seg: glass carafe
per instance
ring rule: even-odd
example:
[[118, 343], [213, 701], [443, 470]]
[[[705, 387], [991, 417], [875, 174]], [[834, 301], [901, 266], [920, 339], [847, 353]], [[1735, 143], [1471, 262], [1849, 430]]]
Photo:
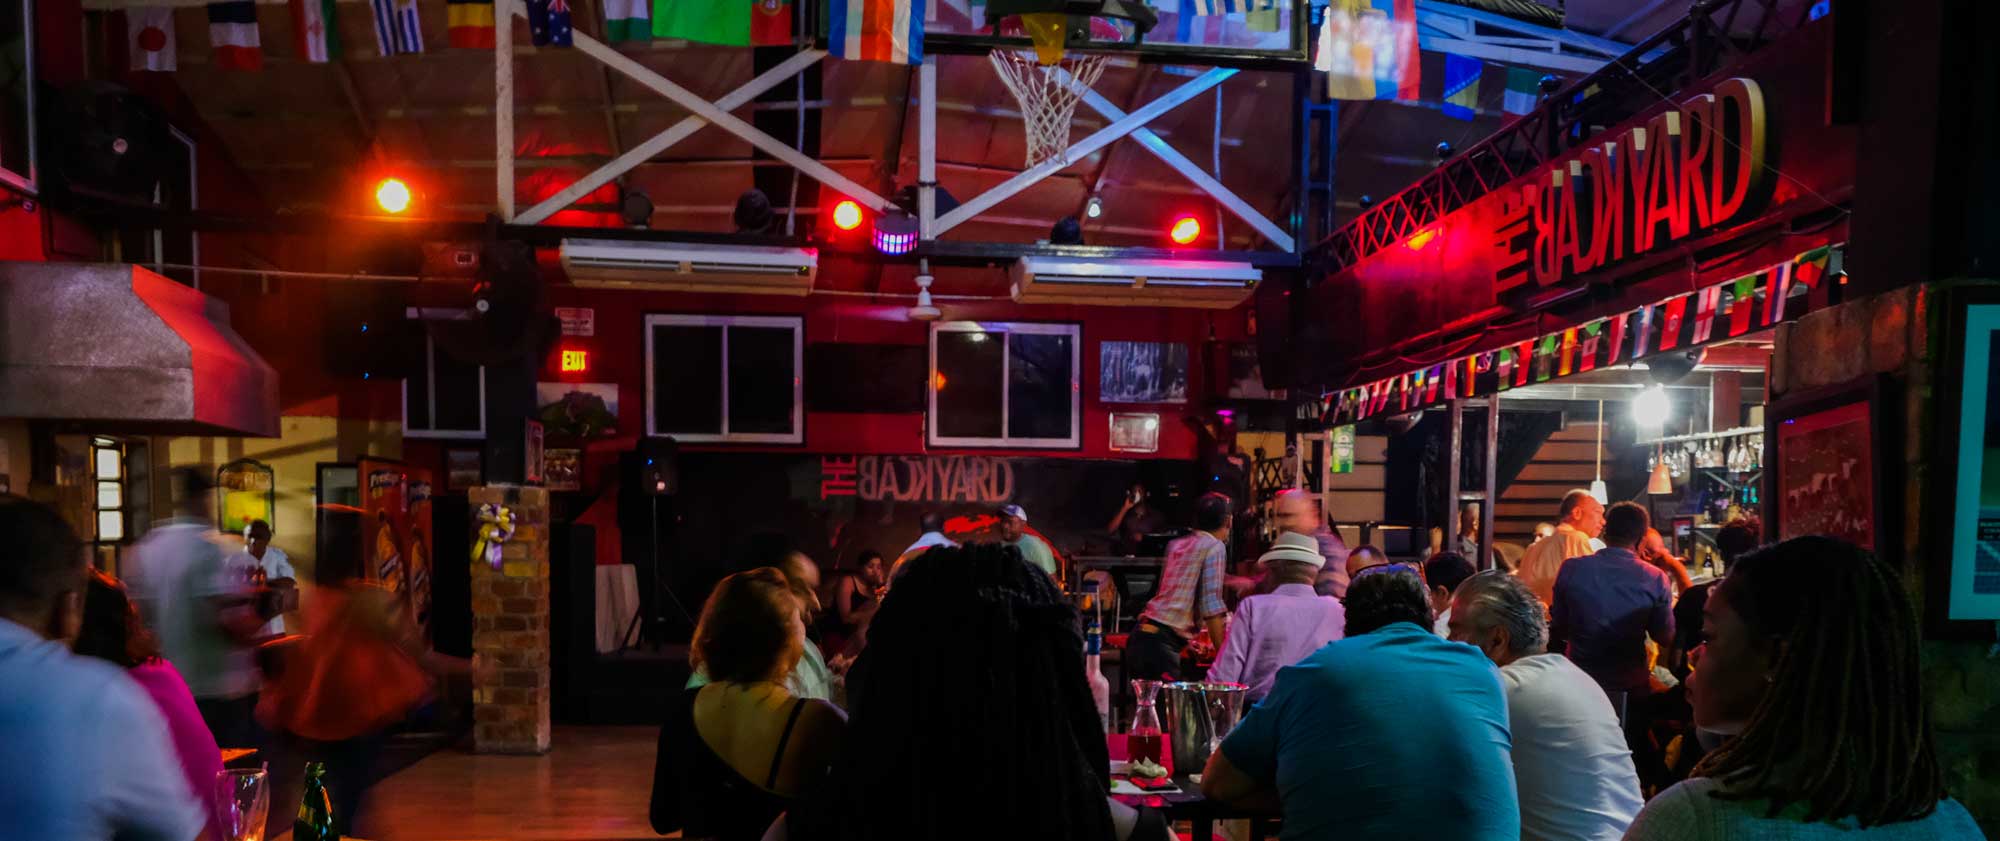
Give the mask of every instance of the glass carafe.
[[1136, 701], [1136, 707], [1127, 735], [1127, 758], [1135, 763], [1142, 759], [1148, 760], [1156, 764], [1163, 764], [1164, 740], [1156, 705], [1157, 696], [1163, 684], [1156, 680], [1135, 679], [1131, 681]]

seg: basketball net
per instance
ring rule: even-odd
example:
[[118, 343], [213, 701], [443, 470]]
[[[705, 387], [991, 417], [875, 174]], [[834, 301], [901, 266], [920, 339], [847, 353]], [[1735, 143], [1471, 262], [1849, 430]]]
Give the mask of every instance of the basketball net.
[[1030, 168], [1054, 159], [1061, 167], [1069, 165], [1067, 150], [1074, 111], [1081, 96], [1095, 84], [1105, 68], [1107, 55], [1099, 54], [1068, 55], [1064, 47], [1067, 15], [1060, 13], [1021, 14], [1021, 23], [1035, 45], [1033, 52], [998, 49], [988, 55], [999, 77], [1016, 98], [1022, 109], [1026, 139], [1025, 165]]

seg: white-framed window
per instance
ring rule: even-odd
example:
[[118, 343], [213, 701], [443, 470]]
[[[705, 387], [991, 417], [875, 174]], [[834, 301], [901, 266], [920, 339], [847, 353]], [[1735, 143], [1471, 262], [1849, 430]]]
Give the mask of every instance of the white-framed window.
[[0, 0], [0, 183], [29, 194], [36, 193], [37, 165], [35, 44], [34, 0]]
[[1080, 446], [1081, 383], [1080, 328], [1073, 324], [986, 322], [942, 322], [933, 324], [929, 341], [930, 361], [927, 438], [931, 446], [984, 447], [1073, 448]]
[[404, 379], [403, 398], [403, 432], [406, 437], [427, 438], [484, 438], [486, 434], [484, 409], [486, 402], [484, 368], [459, 361], [439, 351], [431, 337], [424, 335], [422, 364]]
[[804, 439], [803, 384], [803, 323], [800, 317], [660, 314], [645, 317], [647, 434], [697, 442], [802, 443]]
[[[119, 232], [119, 257], [121, 261], [144, 265], [161, 275], [195, 288], [200, 289], [198, 270], [185, 268], [167, 268], [167, 266], [191, 266], [199, 264], [199, 235], [191, 230], [170, 232], [162, 229], [129, 229]], [[198, 197], [197, 143], [193, 137], [177, 128], [168, 126], [170, 136], [185, 149], [185, 157], [174, 155], [167, 156], [152, 195], [153, 206], [166, 210], [199, 210]]]

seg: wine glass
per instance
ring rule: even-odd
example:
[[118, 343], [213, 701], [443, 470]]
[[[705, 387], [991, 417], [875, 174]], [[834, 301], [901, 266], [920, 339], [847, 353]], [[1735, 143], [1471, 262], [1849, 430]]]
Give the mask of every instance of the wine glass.
[[216, 774], [214, 789], [218, 827], [225, 841], [263, 841], [269, 809], [268, 773], [262, 769], [227, 769]]

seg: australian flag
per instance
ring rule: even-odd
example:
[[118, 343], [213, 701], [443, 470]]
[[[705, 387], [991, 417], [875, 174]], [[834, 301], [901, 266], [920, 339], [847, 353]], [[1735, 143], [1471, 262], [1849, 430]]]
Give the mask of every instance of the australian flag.
[[537, 46], [549, 46], [570, 47], [573, 43], [573, 35], [570, 4], [565, 0], [527, 0], [527, 8], [532, 43]]

